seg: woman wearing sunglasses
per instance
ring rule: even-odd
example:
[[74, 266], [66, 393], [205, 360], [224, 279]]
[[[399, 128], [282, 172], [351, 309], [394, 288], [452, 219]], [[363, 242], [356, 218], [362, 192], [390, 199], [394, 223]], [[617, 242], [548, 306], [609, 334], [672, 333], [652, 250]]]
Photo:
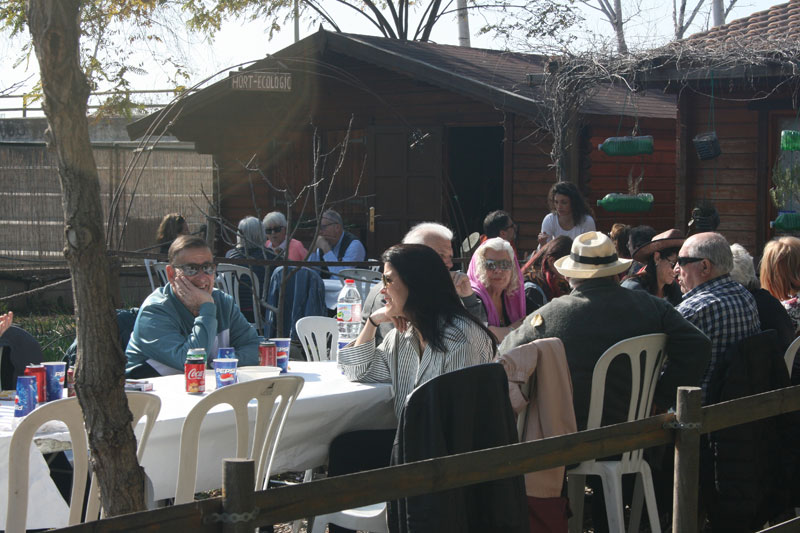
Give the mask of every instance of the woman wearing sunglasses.
[[678, 253], [685, 239], [682, 233], [676, 229], [672, 229], [656, 235], [648, 242], [635, 249], [632, 256], [635, 261], [646, 265], [637, 272], [625, 279], [621, 285], [626, 288], [636, 290], [643, 290], [657, 297], [667, 299], [674, 307], [681, 303], [682, 297], [681, 291], [676, 279], [675, 267], [678, 257]]
[[[384, 263], [382, 294], [386, 305], [370, 314], [354, 344], [340, 350], [338, 361], [348, 379], [363, 382], [392, 382], [395, 410], [399, 418], [407, 396], [416, 387], [439, 375], [473, 365], [490, 362], [495, 355], [496, 343], [489, 330], [467, 311], [457, 294], [449, 273], [440, 256], [430, 247], [417, 244], [400, 244], [390, 248], [381, 256]], [[375, 345], [375, 333], [378, 325], [390, 321], [396, 326], [383, 339], [380, 345]]]
[[470, 261], [468, 273], [474, 291], [482, 302], [486, 310], [489, 328], [500, 341], [509, 332], [518, 326], [526, 315], [526, 306], [522, 274], [510, 243], [498, 237], [486, 240], [477, 250]]
[[291, 261], [304, 261], [308, 253], [306, 249], [300, 241], [293, 238], [287, 244], [287, 221], [285, 215], [278, 211], [274, 211], [267, 214], [263, 220], [263, 226], [266, 237], [266, 247], [273, 250], [277, 253], [285, 252], [288, 244], [288, 259]]

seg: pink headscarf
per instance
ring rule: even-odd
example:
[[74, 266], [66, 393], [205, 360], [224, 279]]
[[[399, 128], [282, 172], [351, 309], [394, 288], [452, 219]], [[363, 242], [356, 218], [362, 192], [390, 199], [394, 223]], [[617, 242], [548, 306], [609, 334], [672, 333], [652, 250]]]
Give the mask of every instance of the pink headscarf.
[[[500, 326], [501, 316], [502, 310], [497, 310], [495, 307], [487, 289], [480, 280], [477, 273], [477, 262], [482, 249], [486, 246], [486, 240], [473, 255], [469, 264], [468, 275], [473, 289], [482, 301], [487, 313], [488, 325], [493, 326]], [[506, 313], [510, 322], [513, 323], [524, 317], [526, 313], [523, 276], [512, 248], [511, 254], [512, 262], [518, 281], [518, 287], [516, 291], [510, 294], [507, 290], [503, 290], [503, 297]]]

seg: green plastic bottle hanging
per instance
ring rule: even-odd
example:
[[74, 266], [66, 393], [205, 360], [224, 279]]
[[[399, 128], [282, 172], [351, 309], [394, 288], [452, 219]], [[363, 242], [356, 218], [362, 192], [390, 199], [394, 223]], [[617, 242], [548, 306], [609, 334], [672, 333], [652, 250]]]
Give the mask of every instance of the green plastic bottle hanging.
[[780, 147], [782, 151], [800, 151], [800, 131], [794, 130], [783, 130], [781, 133]]
[[610, 156], [631, 156], [648, 154], [652, 154], [654, 150], [654, 145], [653, 136], [634, 136], [612, 137], [606, 139], [603, 143], [598, 146], [598, 149]]

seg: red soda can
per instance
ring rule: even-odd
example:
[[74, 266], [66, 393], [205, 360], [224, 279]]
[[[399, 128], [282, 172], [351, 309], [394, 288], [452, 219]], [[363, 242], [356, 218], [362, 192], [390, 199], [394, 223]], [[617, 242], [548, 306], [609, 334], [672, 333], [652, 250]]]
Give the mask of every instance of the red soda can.
[[68, 392], [66, 397], [72, 397], [76, 396], [75, 387], [74, 368], [68, 368], [66, 376], [66, 383]]
[[24, 371], [24, 375], [36, 376], [37, 396], [37, 401], [40, 405], [45, 403], [46, 373], [44, 365], [31, 364], [26, 367]]
[[259, 343], [259, 350], [260, 366], [277, 366], [277, 345], [273, 342], [264, 341], [264, 342]]
[[203, 359], [199, 358], [191, 358], [187, 357], [185, 364], [185, 376], [186, 392], [195, 394], [204, 393], [205, 391], [205, 363]]

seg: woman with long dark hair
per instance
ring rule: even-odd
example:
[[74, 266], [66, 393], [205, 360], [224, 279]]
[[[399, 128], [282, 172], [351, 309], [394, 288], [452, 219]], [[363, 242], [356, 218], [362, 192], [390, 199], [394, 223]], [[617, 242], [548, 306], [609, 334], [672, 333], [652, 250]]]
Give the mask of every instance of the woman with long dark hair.
[[[413, 244], [400, 244], [390, 248], [384, 253], [383, 294], [385, 305], [371, 314], [353, 345], [340, 350], [338, 362], [349, 380], [367, 382], [391, 382], [393, 386], [395, 410], [399, 418], [407, 396], [414, 388], [439, 375], [462, 368], [492, 361], [496, 350], [495, 339], [486, 327], [466, 311], [457, 294], [448, 271], [438, 254], [428, 246]], [[395, 324], [395, 328], [386, 335], [380, 345], [375, 346], [375, 332], [379, 324], [390, 321]]]
[[652, 237], [651, 241], [638, 247], [633, 253], [633, 259], [645, 266], [638, 271], [627, 277], [622, 283], [623, 287], [635, 290], [643, 290], [657, 297], [666, 299], [675, 306], [681, 302], [682, 296], [674, 270], [679, 251], [685, 239], [679, 230], [672, 229]]
[[574, 183], [561, 181], [554, 184], [548, 194], [548, 202], [551, 212], [543, 219], [541, 231], [538, 237], [539, 246], [542, 246], [554, 238], [563, 235], [567, 236], [573, 239], [582, 234], [596, 229], [594, 220], [592, 216], [590, 207]]

